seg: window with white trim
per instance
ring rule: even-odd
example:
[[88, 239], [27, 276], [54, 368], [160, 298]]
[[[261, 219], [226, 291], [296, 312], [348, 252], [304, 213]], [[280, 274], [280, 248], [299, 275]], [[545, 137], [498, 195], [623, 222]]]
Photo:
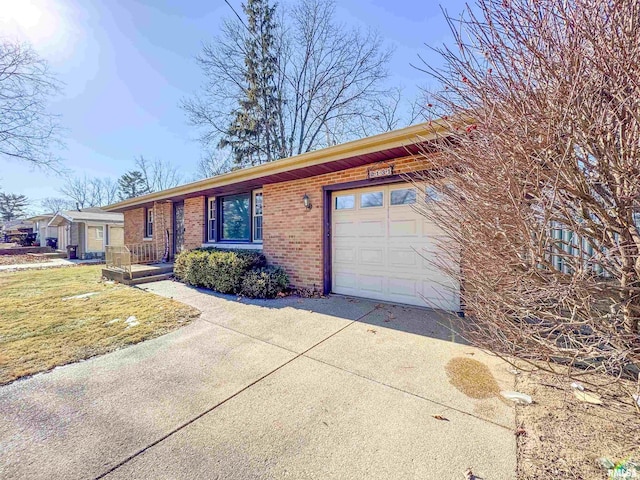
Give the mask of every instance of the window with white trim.
[[262, 190], [257, 190], [253, 192], [253, 241], [258, 242], [262, 242], [263, 238], [263, 194]]
[[95, 227], [96, 239], [100, 239], [100, 240], [104, 238], [104, 230], [102, 226], [98, 226], [100, 227]]
[[207, 200], [207, 242], [216, 242], [216, 197], [209, 197]]
[[220, 223], [220, 241], [228, 241], [251, 242], [251, 219], [250, 215], [251, 201], [251, 193], [245, 193], [220, 197]]
[[153, 208], [147, 208], [145, 211], [145, 238], [152, 238], [153, 234], [153, 219], [154, 221], [153, 212]]

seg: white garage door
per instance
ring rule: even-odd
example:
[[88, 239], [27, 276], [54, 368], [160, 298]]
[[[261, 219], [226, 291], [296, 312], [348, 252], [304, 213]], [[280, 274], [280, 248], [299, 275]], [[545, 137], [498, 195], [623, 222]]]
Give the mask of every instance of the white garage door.
[[[456, 284], [432, 263], [439, 251], [433, 240], [446, 238], [438, 228], [413, 209], [419, 191], [411, 184], [395, 184], [354, 190], [335, 192], [332, 197], [332, 290], [336, 293], [455, 311], [460, 310], [459, 290]], [[447, 248], [456, 248], [452, 244]]]

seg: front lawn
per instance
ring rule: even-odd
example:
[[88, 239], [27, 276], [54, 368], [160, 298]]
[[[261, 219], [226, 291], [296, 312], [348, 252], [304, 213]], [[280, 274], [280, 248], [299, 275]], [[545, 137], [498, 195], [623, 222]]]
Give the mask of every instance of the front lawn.
[[[121, 347], [159, 336], [184, 325], [200, 313], [191, 307], [127, 286], [101, 282], [101, 265], [41, 270], [28, 270], [10, 273], [0, 273], [0, 384], [5, 384], [25, 376], [48, 370], [54, 367], [112, 351]], [[84, 294], [89, 295], [72, 298]]]

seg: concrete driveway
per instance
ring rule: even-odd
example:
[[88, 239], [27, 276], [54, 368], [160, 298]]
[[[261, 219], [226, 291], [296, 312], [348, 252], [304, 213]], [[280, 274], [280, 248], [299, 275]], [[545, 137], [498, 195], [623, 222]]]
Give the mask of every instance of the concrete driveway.
[[167, 280], [144, 286], [149, 290], [200, 308], [202, 317], [184, 328], [154, 340], [0, 387], [0, 478], [41, 479], [109, 478], [196, 479], [462, 479], [468, 466], [479, 479], [515, 479], [514, 408], [495, 397], [480, 400], [468, 397], [451, 384], [444, 367], [453, 357], [472, 358], [487, 365], [502, 389], [513, 389], [513, 379], [502, 362], [462, 343], [448, 328], [457, 318], [429, 311], [348, 298], [302, 299], [293, 297], [274, 301], [240, 301], [190, 288]]

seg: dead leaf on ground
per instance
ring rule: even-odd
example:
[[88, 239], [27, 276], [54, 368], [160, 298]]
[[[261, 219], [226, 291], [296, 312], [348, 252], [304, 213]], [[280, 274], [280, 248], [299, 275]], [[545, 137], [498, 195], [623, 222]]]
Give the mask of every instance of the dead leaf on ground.
[[378, 332], [374, 329], [369, 329], [366, 331], [374, 334], [375, 334]]
[[522, 436], [526, 436], [527, 434], [526, 430], [521, 426], [516, 429], [515, 434], [518, 437]]
[[445, 421], [449, 422], [449, 419], [441, 415], [432, 415], [432, 417], [438, 420]]

